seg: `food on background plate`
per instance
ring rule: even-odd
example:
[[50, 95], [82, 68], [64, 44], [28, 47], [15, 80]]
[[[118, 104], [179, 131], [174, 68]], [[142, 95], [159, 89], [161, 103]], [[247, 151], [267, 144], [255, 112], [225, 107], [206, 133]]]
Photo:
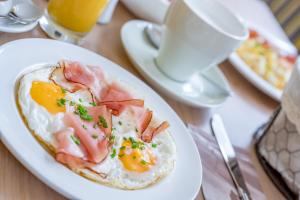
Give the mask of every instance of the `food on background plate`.
[[146, 106], [141, 93], [122, 81], [104, 72], [100, 67], [84, 65], [78, 62], [66, 61], [60, 61], [58, 65], [45, 67], [26, 74], [19, 81], [17, 100], [24, 120], [35, 137], [46, 150], [54, 156], [57, 161], [66, 166], [76, 173], [93, 181], [103, 184], [123, 189], [141, 189], [155, 183], [172, 172], [176, 161], [176, 148], [172, 137], [168, 130], [169, 125], [167, 121], [160, 120], [150, 106]]
[[282, 90], [289, 79], [294, 65], [296, 61], [296, 55], [290, 55], [285, 52], [280, 51], [280, 50], [272, 45], [262, 36], [254, 30], [250, 30], [250, 37], [242, 44], [240, 48], [237, 49], [237, 53], [240, 57], [254, 72], [272, 85], [281, 90]]

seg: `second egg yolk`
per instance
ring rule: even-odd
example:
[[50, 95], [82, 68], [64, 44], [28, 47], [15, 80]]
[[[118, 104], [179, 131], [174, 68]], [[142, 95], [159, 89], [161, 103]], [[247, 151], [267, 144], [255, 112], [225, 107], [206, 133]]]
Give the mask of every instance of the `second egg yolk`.
[[126, 169], [130, 171], [140, 172], [140, 173], [148, 171], [154, 165], [155, 165], [156, 158], [155, 157], [150, 150], [142, 150], [138, 148], [133, 149], [131, 146], [131, 142], [127, 140], [122, 143], [122, 147], [119, 152], [119, 158], [125, 168]]

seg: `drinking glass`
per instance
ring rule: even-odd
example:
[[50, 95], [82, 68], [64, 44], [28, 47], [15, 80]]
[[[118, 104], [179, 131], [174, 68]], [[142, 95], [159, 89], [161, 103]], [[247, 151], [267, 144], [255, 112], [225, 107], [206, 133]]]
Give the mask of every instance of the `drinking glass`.
[[110, 0], [50, 0], [47, 8], [43, 17], [41, 18], [40, 23], [41, 28], [51, 37], [55, 39], [72, 43], [78, 44], [82, 39], [92, 28], [96, 23], [99, 17], [103, 11], [109, 1]]

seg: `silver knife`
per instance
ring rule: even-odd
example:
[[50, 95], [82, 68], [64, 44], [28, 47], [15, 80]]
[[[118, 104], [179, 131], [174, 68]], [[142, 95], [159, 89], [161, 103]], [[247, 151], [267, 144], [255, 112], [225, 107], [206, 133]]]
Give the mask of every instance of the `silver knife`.
[[214, 134], [217, 141], [223, 157], [229, 172], [237, 189], [239, 196], [241, 200], [251, 200], [250, 194], [248, 190], [241, 172], [238, 164], [235, 152], [227, 135], [221, 116], [215, 113], [211, 120], [211, 126]]

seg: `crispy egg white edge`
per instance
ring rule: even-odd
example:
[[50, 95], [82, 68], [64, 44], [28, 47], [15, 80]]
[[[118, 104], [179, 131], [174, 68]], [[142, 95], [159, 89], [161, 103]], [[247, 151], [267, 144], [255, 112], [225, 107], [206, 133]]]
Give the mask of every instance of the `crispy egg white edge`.
[[[48, 113], [47, 110], [32, 100], [30, 96], [30, 92], [31, 83], [34, 79], [34, 75], [44, 72], [38, 80], [50, 82], [49, 77], [50, 73], [52, 72], [53, 68], [44, 68], [28, 73], [22, 77], [19, 83], [18, 96], [18, 100], [19, 106], [24, 117], [26, 123], [33, 134], [40, 143], [53, 155], [55, 154], [55, 147], [53, 138], [51, 134], [55, 132], [64, 127], [64, 125], [60, 123], [64, 114], [60, 113], [54, 116]], [[156, 183], [157, 181], [166, 176], [172, 171], [175, 165], [176, 159], [176, 147], [173, 139], [169, 132], [165, 130], [165, 133], [162, 133], [156, 136], [153, 140], [154, 143], [161, 143], [160, 140], [164, 141], [168, 141], [169, 144], [167, 145], [170, 152], [169, 157], [165, 158], [164, 162], [165, 164], [162, 170], [155, 174], [151, 179], [147, 180], [142, 180], [142, 182], [134, 183], [128, 183], [122, 182], [123, 178], [116, 180], [112, 180], [105, 179], [101, 176], [96, 173], [86, 169], [81, 169], [73, 170], [74, 172], [91, 180], [99, 183], [115, 187], [122, 189], [140, 189]], [[42, 127], [34, 123], [30, 120], [33, 114], [34, 113], [42, 113], [41, 121], [46, 121], [46, 126]], [[112, 78], [108, 79], [116, 82], [123, 83], [122, 86], [123, 87], [135, 96], [142, 98], [140, 93], [138, 93], [127, 85], [122, 81], [116, 78]], [[39, 110], [35, 112], [30, 109], [25, 105], [29, 105], [32, 107], [38, 106]], [[30, 86], [23, 83], [31, 79]], [[111, 161], [110, 156], [102, 163]], [[146, 172], [142, 174], [149, 174], [154, 173], [151, 169], [150, 172]], [[49, 124], [45, 119], [45, 118], [51, 119]], [[51, 126], [57, 122], [57, 126], [54, 128]], [[156, 123], [160, 120], [155, 119], [153, 123]], [[114, 147], [118, 148], [121, 146], [116, 146]], [[106, 73], [104, 77], [107, 77]], [[139, 177], [141, 174], [138, 173]], [[30, 103], [30, 98], [32, 101]], [[103, 165], [101, 163], [99, 166]], [[160, 148], [160, 145], [157, 146]], [[146, 103], [147, 107], [149, 107]]]

